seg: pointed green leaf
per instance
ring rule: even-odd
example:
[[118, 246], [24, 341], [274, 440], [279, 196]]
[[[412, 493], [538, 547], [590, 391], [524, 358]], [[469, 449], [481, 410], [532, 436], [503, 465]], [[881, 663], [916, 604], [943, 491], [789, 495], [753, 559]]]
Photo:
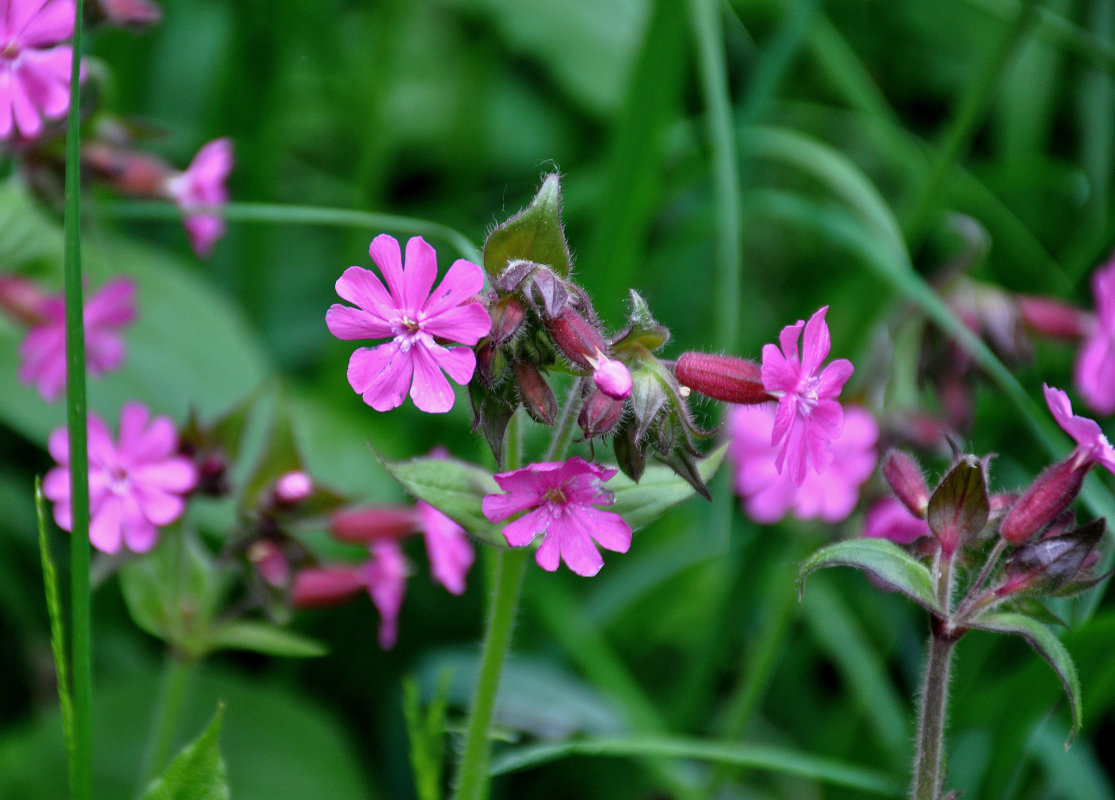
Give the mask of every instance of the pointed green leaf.
[[58, 586], [57, 573], [51, 554], [47, 532], [47, 515], [40, 477], [35, 478], [35, 497], [41, 562], [50, 626], [50, 635], [52, 654], [55, 666], [63, 731], [67, 752], [72, 755], [74, 750], [73, 703], [67, 654], [65, 631], [65, 616]]
[[415, 677], [409, 676], [403, 679], [404, 711], [410, 748], [410, 759], [418, 800], [441, 800], [441, 790], [445, 751], [446, 716], [452, 676], [452, 672], [446, 668], [441, 674], [436, 689], [427, 706], [423, 710], [420, 685]]
[[264, 623], [247, 621], [234, 621], [220, 625], [211, 632], [209, 639], [212, 649], [231, 649], [255, 652], [282, 657], [305, 658], [325, 655], [329, 650], [320, 642], [285, 629]]
[[483, 250], [483, 265], [490, 277], [498, 277], [512, 260], [522, 260], [547, 265], [562, 278], [568, 276], [571, 268], [571, 260], [561, 221], [561, 201], [560, 178], [556, 172], [545, 177], [539, 191], [529, 205], [513, 217], [496, 227], [488, 237]]
[[143, 795], [143, 800], [228, 800], [231, 796], [227, 783], [225, 766], [218, 749], [218, 745], [223, 709], [221, 704], [210, 723], [199, 737], [178, 754], [161, 777], [152, 783]]
[[[692, 485], [667, 466], [657, 464], [646, 467], [638, 484], [622, 473], [610, 479], [605, 487], [615, 494], [615, 503], [607, 509], [620, 514], [633, 529], [644, 526], [661, 516], [664, 512], [692, 496], [696, 493]], [[726, 443], [716, 448], [705, 457], [696, 462], [697, 474], [706, 482], [712, 478], [722, 461], [727, 449]]]
[[628, 315], [628, 325], [613, 344], [613, 352], [618, 356], [628, 352], [636, 354], [642, 349], [652, 352], [656, 351], [670, 339], [670, 331], [655, 320], [644, 298], [632, 288], [630, 292], [631, 309]]
[[506, 548], [506, 542], [500, 533], [500, 527], [487, 520], [482, 511], [482, 500], [485, 495], [501, 493], [500, 489], [488, 472], [474, 465], [453, 459], [429, 458], [418, 458], [409, 461], [391, 462], [380, 460], [385, 468], [408, 492], [439, 510], [457, 522], [470, 534], [490, 544]]
[[1054, 633], [1042, 623], [1021, 614], [1009, 612], [987, 614], [967, 623], [968, 627], [995, 632], [1018, 635], [1025, 639], [1032, 648], [1047, 661], [1061, 681], [1069, 701], [1073, 724], [1066, 746], [1070, 745], [1081, 727], [1081, 686], [1074, 662], [1067, 650]]
[[929, 570], [896, 544], [885, 539], [856, 539], [840, 542], [821, 548], [804, 561], [800, 569], [798, 580], [799, 595], [803, 595], [805, 580], [811, 572], [821, 568], [837, 566], [847, 566], [861, 569], [894, 590], [903, 594], [930, 612], [942, 613], [937, 603]]

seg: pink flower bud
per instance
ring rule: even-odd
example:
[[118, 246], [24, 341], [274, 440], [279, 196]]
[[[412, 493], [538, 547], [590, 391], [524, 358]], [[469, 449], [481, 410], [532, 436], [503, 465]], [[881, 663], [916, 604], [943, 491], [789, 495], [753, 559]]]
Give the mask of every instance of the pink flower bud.
[[278, 505], [289, 506], [302, 502], [310, 496], [314, 488], [312, 478], [305, 472], [300, 470], [288, 472], [280, 476], [276, 482], [274, 490], [275, 501]]
[[1019, 296], [1018, 301], [1021, 316], [1026, 325], [1036, 332], [1051, 338], [1076, 340], [1086, 336], [1089, 328], [1089, 315], [1081, 310], [1051, 298], [1032, 296]]
[[274, 587], [282, 587], [287, 585], [291, 576], [289, 563], [281, 549], [275, 542], [268, 539], [260, 539], [253, 543], [247, 552], [248, 558], [265, 582]]
[[149, 0], [95, 0], [91, 11], [112, 25], [140, 28], [152, 26], [162, 21], [162, 12], [160, 7]]
[[898, 450], [890, 450], [885, 457], [882, 470], [885, 478], [897, 497], [915, 517], [924, 518], [929, 501], [930, 493], [922, 471], [914, 458], [904, 451]]
[[546, 327], [560, 352], [572, 362], [586, 368], [593, 368], [592, 361], [605, 351], [606, 346], [601, 333], [578, 312], [567, 306], [559, 316], [546, 320]]
[[1053, 465], [1042, 472], [1018, 500], [1007, 514], [1000, 526], [1000, 534], [1011, 544], [1017, 546], [1027, 541], [1065, 509], [1076, 497], [1082, 489], [1084, 478], [1091, 465], [1079, 463], [1074, 453], [1068, 459]]
[[84, 146], [81, 152], [82, 162], [87, 168], [117, 191], [135, 197], [145, 198], [162, 197], [164, 184], [176, 171], [162, 159], [143, 153], [94, 142]]
[[600, 391], [612, 398], [619, 400], [625, 399], [631, 394], [632, 386], [632, 378], [630, 372], [622, 362], [602, 357], [596, 360], [593, 378], [596, 385]]
[[0, 309], [16, 321], [29, 327], [43, 323], [48, 319], [47, 306], [51, 299], [33, 283], [17, 276], [3, 275], [0, 279]]
[[521, 359], [514, 362], [513, 369], [520, 398], [524, 407], [533, 420], [546, 425], [553, 425], [557, 412], [557, 403], [552, 391], [537, 366], [532, 362]]
[[291, 604], [297, 608], [311, 608], [326, 607], [341, 604], [365, 589], [365, 582], [360, 567], [338, 565], [334, 566], [309, 568], [301, 571], [296, 575], [291, 596]]
[[496, 345], [502, 345], [512, 340], [521, 329], [525, 319], [525, 310], [519, 299], [513, 295], [509, 295], [490, 305], [489, 312], [492, 322], [491, 330], [489, 335], [492, 342]]
[[686, 352], [678, 358], [674, 372], [681, 384], [708, 397], [725, 402], [752, 405], [776, 399], [763, 388], [760, 364], [731, 356], [693, 352]]
[[582, 407], [578, 418], [578, 422], [586, 438], [590, 439], [605, 436], [611, 433], [622, 418], [625, 406], [624, 400], [616, 399], [599, 390], [595, 390], [589, 396]]
[[344, 510], [334, 513], [330, 521], [330, 531], [337, 540], [364, 544], [384, 539], [398, 539], [418, 532], [420, 528], [417, 516], [412, 508], [404, 507], [371, 507]]

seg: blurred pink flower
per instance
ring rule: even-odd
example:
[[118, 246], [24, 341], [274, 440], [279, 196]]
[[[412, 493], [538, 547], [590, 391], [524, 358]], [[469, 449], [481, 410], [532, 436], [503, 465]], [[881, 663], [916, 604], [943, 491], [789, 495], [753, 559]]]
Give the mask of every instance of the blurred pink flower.
[[361, 572], [364, 583], [374, 604], [379, 612], [381, 620], [377, 640], [382, 650], [392, 649], [397, 640], [398, 617], [405, 594], [409, 565], [398, 542], [393, 540], [380, 540], [369, 545], [373, 557], [363, 565]]
[[[163, 415], [150, 420], [148, 408], [130, 401], [121, 410], [119, 441], [114, 443], [105, 423], [90, 413], [88, 420], [88, 443], [90, 510], [90, 541], [97, 549], [110, 554], [118, 552], [122, 545], [137, 553], [149, 551], [156, 544], [157, 528], [172, 523], [180, 517], [185, 507], [184, 495], [196, 486], [197, 472], [191, 460], [177, 454], [178, 437], [171, 420]], [[54, 503], [54, 517], [60, 528], [72, 530], [71, 490], [69, 473], [70, 455], [67, 428], [55, 429], [49, 438], [48, 449], [59, 465], [48, 472], [43, 480], [43, 494]]]
[[231, 138], [221, 138], [207, 143], [201, 148], [185, 171], [166, 178], [164, 189], [168, 197], [179, 206], [184, 216], [184, 224], [196, 254], [200, 257], [207, 257], [225, 231], [225, 222], [220, 212], [228, 198], [225, 183], [233, 165], [233, 150]]
[[1115, 259], [1095, 272], [1092, 279], [1092, 288], [1096, 306], [1096, 316], [1084, 340], [1075, 365], [1075, 384], [1088, 406], [1106, 417], [1115, 413]]
[[14, 130], [25, 139], [33, 139], [42, 132], [43, 118], [59, 118], [67, 113], [69, 105], [72, 47], [58, 44], [72, 36], [75, 14], [73, 0], [0, 0], [0, 138], [9, 138]]
[[1055, 420], [1062, 429], [1072, 437], [1077, 444], [1075, 453], [1078, 466], [1088, 468], [1098, 463], [1115, 473], [1115, 451], [1097, 423], [1091, 419], [1073, 414], [1071, 402], [1064, 391], [1043, 384], [1043, 390], [1047, 404]]
[[[771, 437], [772, 445], [781, 445], [774, 464], [780, 474], [786, 467], [794, 483], [800, 486], [805, 478], [807, 464], [811, 464], [815, 472], [822, 473], [833, 459], [831, 442], [840, 433], [843, 422], [842, 408], [835, 399], [854, 370], [848, 359], [837, 359], [820, 371], [821, 364], [828, 357], [831, 341], [825, 318], [827, 306], [818, 310], [807, 323], [800, 321], [783, 329], [780, 336], [780, 348], [771, 344], [763, 346], [761, 372], [764, 389], [779, 399]], [[799, 356], [798, 341], [804, 326], [805, 332], [803, 353]]]
[[913, 515], [897, 497], [887, 496], [877, 501], [865, 515], [863, 536], [869, 538], [885, 538], [901, 545], [909, 544], [922, 537], [929, 536], [931, 532], [926, 521]]
[[775, 465], [777, 447], [771, 442], [769, 433], [775, 414], [772, 404], [734, 407], [729, 418], [730, 442], [728, 456], [734, 466], [736, 492], [741, 496], [748, 515], [758, 523], [773, 524], [789, 513], [800, 519], [818, 518], [830, 522], [838, 522], [848, 517], [858, 502], [860, 486], [871, 476], [877, 461], [876, 445], [878, 437], [878, 427], [870, 413], [860, 407], [850, 407], [845, 411], [843, 431], [832, 441], [833, 458], [830, 468], [822, 474], [808, 472], [799, 487], [786, 472], [779, 473]]
[[[87, 369], [90, 375], [98, 376], [121, 367], [127, 351], [118, 330], [135, 319], [135, 285], [130, 279], [122, 278], [109, 281], [90, 297], [83, 307]], [[64, 303], [61, 295], [46, 297], [37, 310], [42, 321], [30, 328], [19, 349], [19, 354], [23, 362], [18, 374], [20, 381], [34, 385], [46, 402], [52, 402], [60, 396], [66, 384], [66, 356]]]
[[418, 501], [415, 509], [424, 537], [431, 570], [433, 577], [452, 594], [459, 595], [465, 591], [465, 578], [475, 558], [474, 549], [463, 528], [443, 513], [423, 501]]
[[505, 493], [484, 496], [482, 503], [483, 514], [492, 522], [501, 521], [518, 512], [528, 512], [504, 527], [502, 533], [511, 547], [528, 546], [539, 533], [544, 537], [535, 557], [538, 565], [548, 571], [555, 571], [561, 558], [573, 572], [583, 576], [594, 576], [604, 564], [596, 545], [622, 554], [630, 548], [632, 531], [619, 514], [600, 510], [596, 506], [613, 504], [615, 496], [601, 485], [615, 475], [617, 470], [598, 466], [575, 457], [563, 462], [545, 462], [493, 476]]
[[[473, 299], [483, 286], [483, 269], [463, 259], [455, 261], [438, 287], [431, 289], [437, 276], [436, 252], [420, 237], [411, 238], [406, 245], [406, 266], [404, 271], [398, 241], [384, 233], [373, 240], [368, 251], [387, 282], [387, 290], [372, 271], [356, 266], [349, 267], [335, 285], [341, 298], [359, 307], [333, 304], [325, 316], [331, 334], [345, 340], [391, 338], [374, 348], [359, 348], [352, 354], [347, 371], [350, 384], [375, 411], [386, 411], [400, 406], [408, 392], [418, 409], [435, 414], [448, 411], [454, 403], [454, 394], [442, 371], [464, 386], [472, 379], [477, 360], [471, 347], [490, 331], [491, 320], [483, 305]], [[446, 348], [435, 339], [464, 344], [470, 347]]]

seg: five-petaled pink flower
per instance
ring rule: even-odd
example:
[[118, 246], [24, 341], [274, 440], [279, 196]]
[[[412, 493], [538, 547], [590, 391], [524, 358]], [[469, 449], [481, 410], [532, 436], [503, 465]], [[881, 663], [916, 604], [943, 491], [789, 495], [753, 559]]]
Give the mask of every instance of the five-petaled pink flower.
[[833, 460], [829, 469], [822, 473], [808, 472], [799, 487], [786, 472], [779, 473], [775, 465], [777, 449], [771, 442], [770, 432], [774, 416], [773, 403], [733, 408], [728, 422], [731, 439], [728, 455], [734, 466], [736, 492], [741, 496], [748, 515], [758, 523], [773, 524], [789, 513], [800, 519], [818, 518], [828, 522], [838, 522], [848, 518], [858, 502], [860, 486], [872, 476], [877, 460], [878, 426], [870, 413], [860, 407], [850, 407], [845, 411], [843, 431], [832, 440]]
[[1066, 392], [1043, 384], [1044, 395], [1048, 406], [1055, 420], [1062, 429], [1072, 437], [1077, 444], [1075, 459], [1077, 466], [1086, 469], [1096, 464], [1100, 464], [1115, 474], [1115, 451], [1097, 423], [1089, 418], [1074, 415], [1071, 403]]
[[220, 211], [228, 199], [225, 183], [233, 165], [233, 150], [231, 138], [221, 138], [207, 143], [201, 148], [185, 171], [166, 178], [164, 189], [167, 196], [179, 206], [184, 216], [184, 225], [190, 237], [193, 248], [199, 257], [207, 257], [225, 231], [225, 222]]
[[[840, 433], [843, 422], [842, 408], [836, 399], [853, 371], [853, 365], [846, 359], [837, 359], [821, 370], [821, 364], [828, 356], [831, 343], [825, 316], [828, 306], [818, 310], [807, 323], [801, 321], [785, 327], [780, 334], [780, 348], [769, 343], [763, 347], [761, 373], [764, 389], [779, 400], [771, 438], [773, 446], [782, 445], [774, 462], [780, 474], [786, 467], [794, 483], [800, 486], [805, 479], [807, 463], [817, 472], [822, 472], [832, 460], [831, 442]], [[804, 326], [804, 351], [799, 355], [798, 342]]]
[[[472, 379], [477, 360], [471, 347], [490, 331], [491, 320], [484, 306], [474, 299], [483, 286], [483, 269], [463, 259], [454, 262], [438, 287], [432, 289], [437, 276], [436, 251], [420, 237], [411, 238], [406, 245], [405, 270], [397, 240], [384, 233], [373, 240], [368, 251], [387, 282], [387, 289], [372, 271], [356, 266], [349, 267], [335, 284], [339, 297], [359, 307], [332, 304], [325, 317], [331, 334], [345, 340], [391, 338], [374, 348], [360, 348], [353, 353], [348, 366], [348, 382], [374, 410], [385, 411], [401, 406], [408, 392], [418, 409], [435, 414], [448, 411], [454, 403], [454, 394], [442, 371], [464, 386]], [[447, 348], [436, 340], [464, 344], [470, 347]]]
[[[186, 494], [196, 486], [197, 472], [193, 462], [177, 453], [178, 437], [170, 418], [161, 416], [150, 419], [148, 409], [137, 403], [125, 403], [121, 412], [119, 441], [114, 442], [105, 424], [92, 413], [88, 419], [88, 443], [90, 510], [90, 540], [93, 546], [106, 553], [117, 553], [122, 546], [139, 553], [149, 551], [156, 544], [157, 528], [174, 522], [184, 511]], [[43, 484], [43, 494], [54, 503], [54, 517], [60, 528], [72, 530], [71, 490], [69, 473], [70, 455], [67, 428], [55, 429], [49, 438], [48, 449], [59, 465], [46, 474]]]
[[1075, 382], [1078, 390], [1089, 407], [1106, 416], [1115, 413], [1115, 259], [1094, 273], [1092, 280], [1092, 288], [1096, 306], [1096, 315], [1084, 340], [1075, 365]]
[[575, 457], [563, 462], [547, 462], [532, 464], [525, 468], [494, 475], [495, 481], [505, 493], [484, 496], [482, 503], [483, 514], [492, 522], [501, 521], [518, 512], [528, 512], [504, 527], [502, 533], [511, 547], [528, 546], [539, 533], [544, 537], [535, 557], [538, 565], [548, 571], [555, 571], [561, 559], [576, 573], [583, 576], [593, 576], [602, 568], [603, 560], [596, 546], [624, 554], [630, 547], [632, 531], [619, 514], [600, 510], [596, 506], [613, 504], [615, 496], [601, 485], [615, 475], [617, 470], [602, 467]]
[[[87, 368], [90, 375], [97, 376], [119, 368], [125, 359], [126, 349], [118, 330], [135, 319], [135, 285], [130, 279], [120, 278], [106, 283], [87, 300], [83, 312]], [[22, 382], [34, 385], [46, 402], [54, 402], [63, 391], [66, 381], [66, 345], [64, 304], [62, 295], [44, 297], [35, 310], [40, 321], [31, 327], [19, 348], [19, 355], [23, 362], [17, 375]]]
[[70, 46], [58, 44], [72, 37], [75, 14], [73, 0], [0, 0], [0, 138], [9, 138], [15, 129], [24, 139], [33, 139], [42, 132], [43, 118], [59, 118], [67, 112], [69, 105], [72, 50]]

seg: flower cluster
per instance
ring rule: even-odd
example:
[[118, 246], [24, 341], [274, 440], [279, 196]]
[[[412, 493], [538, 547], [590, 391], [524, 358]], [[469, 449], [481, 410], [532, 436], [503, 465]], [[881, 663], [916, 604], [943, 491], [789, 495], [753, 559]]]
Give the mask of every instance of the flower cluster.
[[24, 140], [35, 139], [43, 132], [44, 120], [57, 119], [65, 115], [69, 108], [72, 47], [62, 44], [72, 36], [75, 14], [73, 0], [4, 0], [0, 5], [0, 139], [7, 139], [16, 134]]

